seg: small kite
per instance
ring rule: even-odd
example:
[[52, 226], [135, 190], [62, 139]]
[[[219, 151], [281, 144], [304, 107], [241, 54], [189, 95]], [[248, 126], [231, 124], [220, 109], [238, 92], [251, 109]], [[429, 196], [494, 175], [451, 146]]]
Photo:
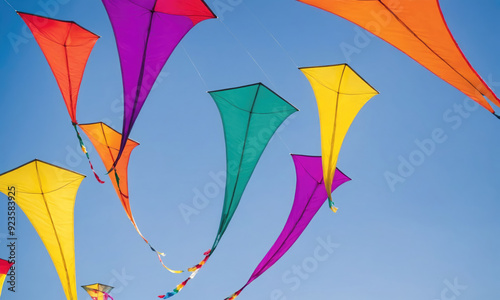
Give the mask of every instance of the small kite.
[[89, 31], [72, 21], [66, 21], [58, 20], [21, 12], [17, 12], [28, 26], [33, 34], [46, 58], [55, 77], [63, 97], [74, 128], [80, 143], [81, 148], [87, 157], [91, 168], [96, 178], [100, 183], [104, 183], [98, 176], [93, 167], [88, 153], [77, 129], [76, 111], [79, 91], [84, 71], [90, 54], [99, 36]]
[[470, 64], [454, 39], [447, 25], [441, 10], [438, 0], [421, 0], [417, 1], [409, 0], [390, 1], [386, 0], [332, 0], [328, 1], [320, 0], [297, 0], [299, 1], [326, 10], [358, 25], [397, 48], [433, 73], [459, 90], [488, 110], [496, 115], [485, 97], [500, 107], [500, 100], [480, 77]]
[[175, 295], [193, 278], [213, 253], [219, 243], [231, 220], [249, 180], [263, 152], [274, 133], [281, 124], [288, 116], [297, 111], [296, 108], [261, 83], [241, 87], [209, 92], [218, 107], [222, 120], [226, 142], [226, 164], [227, 172], [225, 194], [222, 215], [216, 238], [210, 250], [204, 253], [205, 257], [200, 263], [187, 270], [193, 273], [190, 277], [176, 287], [174, 291], [158, 297], [166, 299]]
[[34, 160], [26, 164], [0, 175], [0, 191], [5, 194], [15, 193], [15, 202], [22, 210], [36, 230], [50, 255], [57, 271], [67, 299], [72, 300], [77, 300], [75, 272], [74, 222], [74, 208], [76, 194], [81, 182], [86, 176], [38, 160]]
[[332, 188], [331, 184], [334, 178], [339, 153], [344, 139], [352, 122], [364, 104], [374, 96], [379, 93], [365, 81], [353, 70], [346, 64], [337, 65], [300, 68], [309, 81], [315, 94], [318, 107], [320, 121], [322, 154], [324, 180], [330, 207], [333, 212], [338, 211], [332, 200], [331, 195]]
[[113, 299], [109, 294], [109, 293], [114, 287], [98, 283], [94, 284], [82, 286], [82, 288], [88, 293], [92, 299], [93, 300], [106, 300], [110, 299], [113, 300]]
[[7, 275], [10, 269], [14, 263], [6, 260], [0, 259], [0, 297], [1, 295], [2, 289]]
[[124, 112], [122, 138], [119, 152], [113, 167], [115, 167], [122, 154], [128, 138], [139, 113], [161, 70], [177, 45], [181, 40], [195, 25], [204, 20], [216, 17], [203, 0], [102, 0], [107, 12], [113, 28], [120, 58], [124, 91]]
[[[89, 138], [104, 164], [107, 170], [111, 168], [116, 159], [120, 146], [122, 135], [102, 122], [87, 124], [79, 124], [79, 126]], [[123, 157], [119, 162], [114, 169], [114, 173], [109, 173], [110, 178], [117, 194], [124, 208], [129, 219], [138, 233], [142, 238], [158, 256], [159, 260], [165, 268], [174, 273], [179, 273], [183, 272], [172, 270], [165, 266], [161, 258], [164, 254], [157, 251], [149, 243], [147, 239], [143, 236], [135, 222], [131, 209], [129, 200], [128, 183], [128, 176], [127, 172], [130, 155], [134, 148], [140, 144], [130, 139], [128, 139], [123, 152]]]
[[[284, 255], [296, 241], [308, 225], [327, 198], [326, 190], [322, 188], [323, 184], [323, 174], [321, 161], [321, 157], [317, 156], [310, 156], [292, 155], [296, 170], [296, 191], [293, 206], [284, 228], [276, 241], [264, 258], [259, 264], [245, 285], [239, 290], [224, 300], [233, 300], [241, 293], [243, 289], [260, 276]], [[332, 186], [333, 190], [351, 179], [337, 169]]]

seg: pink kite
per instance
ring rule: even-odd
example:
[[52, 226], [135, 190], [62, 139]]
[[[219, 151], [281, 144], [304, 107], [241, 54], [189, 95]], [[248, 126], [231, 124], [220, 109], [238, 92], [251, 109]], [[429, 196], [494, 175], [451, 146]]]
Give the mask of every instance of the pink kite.
[[[297, 180], [295, 197], [292, 209], [285, 226], [277, 240], [255, 270], [245, 285], [239, 290], [224, 300], [234, 300], [242, 291], [242, 290], [261, 275], [275, 263], [286, 253], [299, 237], [328, 197], [323, 182], [322, 160], [320, 156], [312, 156], [292, 155], [296, 169], [296, 176]], [[351, 179], [337, 169], [333, 180], [332, 191], [344, 183], [351, 180]]]

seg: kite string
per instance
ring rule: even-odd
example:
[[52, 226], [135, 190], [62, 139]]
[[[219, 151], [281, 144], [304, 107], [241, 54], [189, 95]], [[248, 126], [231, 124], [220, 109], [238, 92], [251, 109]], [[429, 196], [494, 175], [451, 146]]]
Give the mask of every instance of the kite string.
[[168, 292], [164, 295], [159, 295], [158, 297], [163, 299], [167, 299], [174, 296], [180, 292], [187, 284], [188, 282], [196, 276], [199, 271], [207, 261], [211, 255], [213, 250], [211, 249], [204, 253], [205, 257], [202, 261], [195, 266], [191, 268], [188, 269], [188, 271], [192, 272], [190, 276], [185, 280], [174, 288], [172, 292]]
[[76, 132], [78, 140], [79, 140], [80, 146], [82, 150], [86, 156], [89, 162], [90, 167], [96, 179], [99, 183], [104, 184], [105, 182], [101, 180], [94, 169], [94, 168], [91, 162], [90, 157], [86, 149], [86, 147], [77, 128], [77, 123], [74, 123], [72, 124]]
[[199, 76], [203, 83], [206, 89], [208, 90], [208, 86], [206, 82], [202, 76], [199, 70], [196, 66], [194, 62], [189, 54], [183, 45], [181, 45], [181, 47], [191, 63]]
[[267, 28], [262, 22], [259, 17], [255, 14], [243, 3], [242, 3], [245, 8], [249, 14], [253, 16], [253, 17], [257, 22], [275, 42], [282, 50], [288, 57], [295, 67], [299, 68], [299, 67], [289, 53], [282, 45], [278, 40]]
[[254, 62], [258, 67], [264, 75], [273, 88], [275, 88], [275, 84], [273, 82], [262, 67], [257, 61], [254, 57], [249, 51], [243, 44], [240, 39], [239, 40], [236, 36], [224, 22], [220, 19], [218, 19], [220, 22], [232, 36], [238, 43], [239, 44], [241, 48], [243, 48], [248, 55]]
[[3, 1], [8, 4], [16, 13], [18, 11], [6, 0]]

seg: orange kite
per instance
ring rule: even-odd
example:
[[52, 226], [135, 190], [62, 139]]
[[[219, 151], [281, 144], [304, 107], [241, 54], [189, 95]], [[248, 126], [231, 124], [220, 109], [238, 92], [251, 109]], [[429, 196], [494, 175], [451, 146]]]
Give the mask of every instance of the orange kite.
[[[157, 251], [150, 244], [147, 239], [143, 236], [135, 222], [131, 209], [129, 201], [128, 180], [128, 175], [127, 173], [129, 160], [132, 150], [140, 144], [132, 140], [128, 139], [123, 151], [122, 156], [113, 170], [109, 175], [110, 178], [129, 219], [138, 233], [143, 239], [158, 256], [159, 259], [165, 268], [174, 273], [181, 273], [181, 271], [172, 270], [164, 265], [161, 258], [164, 254]], [[103, 161], [106, 169], [111, 169], [119, 152], [122, 135], [104, 123], [99, 122], [88, 124], [79, 124], [78, 126], [83, 130], [90, 140]]]
[[441, 11], [438, 0], [361, 0], [297, 0], [299, 1], [326, 10], [358, 25], [389, 43], [409, 56], [433, 73], [465, 94], [491, 112], [495, 113], [485, 97], [500, 107], [500, 100], [474, 70], [461, 51], [448, 28]]
[[99, 36], [89, 31], [72, 21], [65, 21], [53, 19], [23, 12], [17, 12], [30, 29], [43, 52], [55, 77], [65, 102], [70, 117], [73, 124], [77, 124], [76, 115], [76, 110], [79, 91], [84, 71], [90, 54]]

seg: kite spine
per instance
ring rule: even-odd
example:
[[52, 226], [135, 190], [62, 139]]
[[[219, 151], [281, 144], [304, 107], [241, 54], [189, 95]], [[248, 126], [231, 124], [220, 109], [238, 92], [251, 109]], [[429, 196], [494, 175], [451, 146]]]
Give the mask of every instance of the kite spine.
[[[340, 91], [344, 75], [347, 65], [346, 63], [343, 68], [341, 76], [339, 82], [338, 90], [336, 99], [335, 118], [334, 127], [332, 137], [332, 144], [331, 148], [333, 152], [335, 140], [335, 136], [337, 124], [337, 119], [339, 102], [339, 98], [341, 93]], [[327, 190], [328, 196], [329, 208], [335, 213], [337, 212], [338, 208], [333, 205], [335, 205], [332, 199], [331, 192], [331, 185]], [[328, 171], [330, 171], [331, 167], [331, 160], [328, 165]]]

